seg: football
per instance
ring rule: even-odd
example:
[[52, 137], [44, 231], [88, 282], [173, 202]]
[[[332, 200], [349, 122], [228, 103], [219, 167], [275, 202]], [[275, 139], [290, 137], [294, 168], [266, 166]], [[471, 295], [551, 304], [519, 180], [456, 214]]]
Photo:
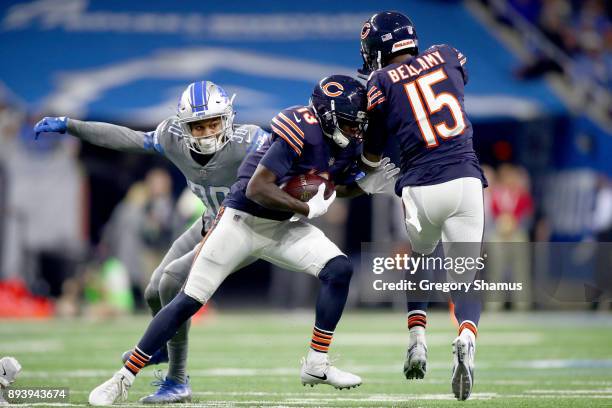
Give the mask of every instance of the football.
[[330, 181], [316, 174], [304, 174], [291, 178], [282, 188], [283, 190], [293, 197], [301, 201], [306, 202], [310, 200], [317, 192], [320, 185], [324, 183], [326, 185], [325, 198], [329, 198], [335, 189], [333, 182]]

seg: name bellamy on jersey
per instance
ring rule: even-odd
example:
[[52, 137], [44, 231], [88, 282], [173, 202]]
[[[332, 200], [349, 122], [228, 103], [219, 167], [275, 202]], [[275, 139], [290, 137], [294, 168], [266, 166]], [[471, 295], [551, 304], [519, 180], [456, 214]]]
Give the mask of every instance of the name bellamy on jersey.
[[[386, 72], [394, 83], [395, 83], [401, 80], [410, 78], [418, 75], [425, 70], [427, 70], [446, 62], [442, 57], [439, 51], [434, 51], [429, 53], [428, 53], [421, 56], [412, 61], [410, 65], [406, 64], [403, 64]], [[416, 66], [418, 64], [420, 68]]]

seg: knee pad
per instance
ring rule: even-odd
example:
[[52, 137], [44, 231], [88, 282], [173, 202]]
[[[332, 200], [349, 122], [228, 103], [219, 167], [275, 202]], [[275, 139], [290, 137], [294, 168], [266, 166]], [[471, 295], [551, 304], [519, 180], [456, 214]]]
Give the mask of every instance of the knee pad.
[[150, 308], [154, 313], [161, 308], [161, 303], [159, 293], [157, 287], [150, 282], [145, 289], [144, 293], [144, 297], [146, 302]]
[[337, 256], [329, 261], [321, 271], [318, 276], [320, 280], [325, 281], [339, 283], [349, 283], [352, 276], [353, 270], [352, 266], [350, 262], [346, 256]]
[[177, 279], [174, 275], [164, 271], [160, 279], [159, 286], [159, 297], [164, 305], [170, 303], [175, 296], [180, 292], [183, 286], [184, 282]]

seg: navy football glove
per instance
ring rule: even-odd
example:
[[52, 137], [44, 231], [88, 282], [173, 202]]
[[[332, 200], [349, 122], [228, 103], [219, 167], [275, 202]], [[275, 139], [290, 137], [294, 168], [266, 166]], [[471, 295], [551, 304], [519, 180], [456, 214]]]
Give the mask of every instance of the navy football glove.
[[40, 133], [47, 132], [55, 132], [63, 134], [66, 132], [68, 119], [67, 117], [45, 117], [34, 126], [34, 130], [36, 135], [36, 139], [38, 138]]

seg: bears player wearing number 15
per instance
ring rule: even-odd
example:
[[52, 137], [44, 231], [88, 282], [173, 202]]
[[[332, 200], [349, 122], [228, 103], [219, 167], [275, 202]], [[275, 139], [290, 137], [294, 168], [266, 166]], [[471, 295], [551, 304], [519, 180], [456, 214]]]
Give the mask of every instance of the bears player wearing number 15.
[[[370, 170], [380, 165], [382, 153], [388, 138], [394, 138], [400, 145], [401, 168], [395, 190], [401, 198], [405, 212], [405, 222], [414, 256], [427, 256], [432, 254], [441, 238], [444, 244], [445, 256], [480, 256], [484, 222], [483, 203], [483, 188], [487, 184], [472, 145], [472, 127], [464, 108], [464, 86], [467, 82], [466, 57], [455, 49], [447, 45], [435, 45], [419, 54], [417, 33], [411, 20], [399, 12], [382, 12], [374, 15], [363, 25], [361, 32], [361, 52], [364, 62], [362, 74], [368, 75], [368, 100], [369, 128], [365, 137], [362, 161]], [[457, 399], [464, 400], [469, 397], [473, 383], [474, 346], [481, 306], [480, 301], [454, 293], [453, 297], [456, 318], [460, 324], [459, 335], [453, 343], [454, 363], [452, 378], [452, 389]], [[404, 370], [407, 379], [423, 378], [425, 374], [427, 351], [425, 336], [427, 302], [408, 301], [408, 323], [410, 338]], [[418, 270], [416, 277], [430, 280], [432, 271]], [[469, 272], [469, 279], [473, 279], [474, 270]]]

